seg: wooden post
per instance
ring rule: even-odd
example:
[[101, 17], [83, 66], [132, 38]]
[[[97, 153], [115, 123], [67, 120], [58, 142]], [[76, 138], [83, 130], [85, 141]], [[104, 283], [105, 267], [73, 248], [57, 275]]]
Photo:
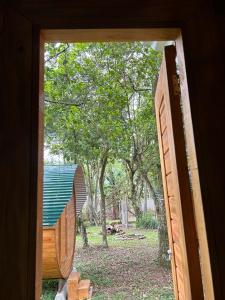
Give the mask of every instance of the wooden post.
[[69, 277], [67, 282], [68, 294], [68, 300], [78, 300], [78, 286], [80, 279], [80, 273], [76, 272], [71, 272], [70, 276]]

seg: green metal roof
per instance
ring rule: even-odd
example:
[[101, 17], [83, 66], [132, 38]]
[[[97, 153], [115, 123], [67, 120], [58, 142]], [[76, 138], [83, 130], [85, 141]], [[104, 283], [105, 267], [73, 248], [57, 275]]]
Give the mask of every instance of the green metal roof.
[[55, 166], [49, 165], [44, 167], [44, 173], [43, 196], [43, 226], [53, 226], [57, 221], [70, 199], [71, 199], [73, 188], [74, 175], [78, 165], [61, 165]]

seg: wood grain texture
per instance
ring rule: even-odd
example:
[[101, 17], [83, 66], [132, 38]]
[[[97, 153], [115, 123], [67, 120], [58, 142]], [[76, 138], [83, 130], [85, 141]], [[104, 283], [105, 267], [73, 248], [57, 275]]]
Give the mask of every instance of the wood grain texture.
[[[165, 47], [165, 52], [160, 71], [156, 92], [155, 101], [160, 149], [160, 158], [162, 167], [162, 173], [164, 188], [164, 195], [167, 211], [167, 221], [170, 234], [169, 234], [171, 250], [174, 256], [172, 264], [173, 277], [175, 281], [177, 289], [176, 294], [176, 299], [203, 299], [202, 281], [200, 269], [200, 263], [198, 246], [196, 233], [194, 213], [190, 188], [186, 154], [180, 98], [179, 93], [175, 93], [173, 78], [176, 78], [176, 63], [175, 65], [176, 54], [174, 46]], [[165, 152], [170, 154], [166, 157], [170, 162], [170, 171], [167, 175], [165, 159]], [[178, 258], [175, 258], [177, 253], [174, 249], [176, 244], [179, 245], [180, 252]], [[165, 126], [166, 130], [162, 131]]]
[[[71, 273], [74, 256], [75, 248], [75, 240], [76, 234], [75, 225], [76, 219], [75, 206], [75, 202], [73, 196], [70, 201], [68, 203], [61, 216], [61, 220], [65, 219], [64, 220], [63, 222], [57, 222], [56, 229], [56, 233], [58, 237], [60, 232], [61, 236], [60, 243], [59, 245], [59, 239], [56, 245], [59, 256], [58, 254], [58, 260], [60, 265], [61, 277], [64, 278], [68, 278], [69, 274]], [[60, 225], [60, 231], [59, 228], [59, 223]], [[62, 248], [64, 249], [62, 252]], [[58, 250], [61, 249], [61, 251]]]
[[69, 274], [71, 273], [74, 255], [75, 247], [75, 237], [76, 233], [75, 228], [75, 219], [76, 221], [75, 212], [75, 202], [73, 196], [65, 208], [56, 224], [49, 228], [44, 227], [43, 230], [43, 279], [58, 278], [68, 278]]
[[103, 41], [107, 42], [114, 41], [135, 41], [139, 40], [142, 41], [157, 40], [161, 40], [165, 41], [166, 40], [175, 39], [180, 34], [180, 30], [177, 28], [158, 28], [154, 29], [150, 28], [142, 28], [122, 29], [119, 28], [115, 29], [71, 29], [67, 30], [63, 29], [50, 29], [42, 30], [42, 34], [45, 40], [51, 42], [55, 42], [59, 41], [66, 42], [98, 42]]
[[[160, 160], [163, 162], [164, 158], [164, 156], [162, 144], [162, 136], [163, 132], [160, 120], [160, 116], [161, 116], [164, 109], [165, 109], [164, 100], [164, 95], [163, 91], [162, 84], [159, 83], [160, 77], [157, 84], [156, 94], [155, 95], [156, 116], [157, 128], [159, 143]], [[170, 212], [170, 208], [167, 195], [169, 196], [168, 189], [168, 180], [166, 180], [166, 176], [162, 176], [164, 194], [167, 224], [168, 234], [169, 248], [174, 254], [174, 246], [172, 228]], [[176, 264], [175, 255], [172, 255], [171, 260], [171, 268], [173, 281], [174, 293], [175, 299], [178, 299], [179, 295], [178, 283], [177, 281]], [[165, 163], [161, 163], [161, 168], [162, 174], [166, 174], [166, 172]], [[168, 150], [167, 154], [167, 156], [169, 152]], [[170, 157], [167, 158], [170, 160]]]
[[67, 283], [68, 296], [68, 300], [78, 300], [78, 285], [80, 281], [80, 273], [76, 272], [71, 272], [71, 273], [68, 278]]
[[50, 227], [52, 228], [45, 228], [43, 231], [43, 277], [44, 279], [57, 278], [61, 278], [61, 275], [60, 268], [57, 255], [56, 242], [56, 231], [55, 227]]
[[182, 39], [181, 37], [176, 41], [176, 45], [178, 57], [178, 65], [180, 82], [181, 98], [183, 114], [184, 129], [186, 145], [188, 164], [188, 169], [189, 169], [193, 203], [196, 223], [197, 234], [199, 243], [199, 247], [201, 264], [201, 271], [203, 280], [203, 284], [204, 294], [205, 299], [214, 299], [214, 294], [212, 278], [211, 265], [207, 238], [205, 218], [204, 214], [200, 183], [199, 179], [198, 166], [195, 147], [195, 140], [193, 132], [192, 118], [190, 110], [189, 92], [188, 89], [186, 75], [186, 68], [185, 64], [183, 46]]
[[[5, 246], [0, 248], [1, 282], [2, 286], [1, 295], [4, 299], [30, 300], [34, 298], [35, 283], [34, 276], [36, 248], [37, 176], [38, 146], [38, 117], [39, 45], [38, 33], [40, 29], [125, 28], [145, 28], [180, 27], [182, 31], [183, 41], [176, 41], [177, 46], [184, 44], [184, 49], [178, 51], [183, 57], [178, 62], [183, 68], [185, 56], [186, 67], [182, 69], [182, 91], [184, 105], [188, 117], [191, 121], [188, 131], [188, 138], [194, 150], [193, 168], [197, 164], [198, 169], [196, 175], [200, 185], [194, 188], [194, 202], [200, 217], [198, 223], [202, 237], [199, 241], [205, 257], [203, 271], [206, 284], [204, 288], [205, 300], [225, 299], [225, 222], [224, 217], [225, 205], [224, 172], [223, 147], [221, 147], [221, 138], [224, 134], [225, 98], [224, 81], [225, 75], [224, 36], [225, 20], [223, 11], [216, 11], [212, 1], [195, 0], [123, 1], [94, 1], [88, 0], [72, 2], [68, 1], [52, 1], [23, 0], [5, 2], [10, 8], [4, 14], [0, 36], [0, 71], [1, 119], [0, 154], [2, 158], [0, 175], [1, 191], [0, 229], [1, 243]], [[12, 269], [16, 279], [13, 290], [8, 280]], [[12, 189], [12, 179], [15, 175], [17, 179]], [[189, 95], [185, 92], [188, 81]]]

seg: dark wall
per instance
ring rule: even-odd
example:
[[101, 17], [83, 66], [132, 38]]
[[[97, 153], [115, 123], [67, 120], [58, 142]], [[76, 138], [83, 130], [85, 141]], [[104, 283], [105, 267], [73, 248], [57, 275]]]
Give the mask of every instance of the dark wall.
[[38, 126], [38, 44], [39, 28], [71, 28], [168, 27], [178, 26], [182, 29], [194, 131], [200, 178], [211, 260], [216, 299], [220, 300], [225, 299], [225, 210], [224, 153], [222, 145], [224, 134], [224, 125], [225, 115], [224, 108], [225, 94], [224, 90], [225, 72], [224, 54], [225, 46], [225, 30], [224, 7], [219, 1], [209, 2], [198, 0], [176, 0], [170, 1], [164, 0], [152, 1], [148, 0], [132, 1], [113, 0], [109, 1], [102, 0], [96, 1], [89, 0], [67, 1], [45, 0], [47, 1], [26, 0], [22, 1], [8, 1], [1, 10], [0, 21], [0, 79], [1, 84], [0, 91], [1, 98], [0, 139], [0, 180], [1, 184], [0, 205], [0, 278], [1, 286], [0, 299], [34, 300], [35, 290], [36, 213], [37, 199]]

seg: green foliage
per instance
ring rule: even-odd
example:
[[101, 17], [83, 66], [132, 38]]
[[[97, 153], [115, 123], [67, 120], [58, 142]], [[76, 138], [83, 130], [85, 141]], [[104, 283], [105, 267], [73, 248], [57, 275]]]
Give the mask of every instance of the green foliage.
[[57, 291], [58, 284], [58, 280], [43, 280], [42, 285], [42, 295], [41, 299], [44, 300], [50, 300], [54, 299], [55, 296]]
[[[66, 162], [79, 163], [94, 174], [90, 180], [95, 181], [102, 156], [107, 153], [107, 162], [105, 188], [106, 199], [109, 203], [118, 202], [126, 195], [132, 204], [139, 201], [143, 198], [143, 187], [141, 176], [142, 172], [146, 172], [156, 187], [159, 168], [159, 158], [153, 95], [162, 54], [154, 50], [149, 42], [122, 42], [120, 43], [82, 43], [70, 44], [52, 43], [46, 44], [45, 53], [46, 64], [45, 71], [45, 144], [52, 154], [61, 154]], [[128, 162], [130, 170], [134, 173], [132, 186], [127, 175]], [[92, 191], [96, 192], [97, 185], [90, 182]]]
[[158, 223], [156, 219], [153, 215], [152, 213], [144, 213], [137, 219], [136, 223], [136, 227], [138, 228], [151, 229], [157, 229], [158, 227]]
[[[52, 153], [62, 153], [66, 161], [79, 162], [96, 161], [103, 149], [108, 149], [112, 160], [128, 158], [133, 150], [133, 138], [134, 138], [141, 154], [145, 148], [153, 148], [157, 142], [155, 138], [156, 127], [154, 115], [154, 107], [152, 95], [161, 57], [159, 53], [152, 49], [147, 42], [134, 42], [130, 43], [99, 43], [69, 44], [67, 48], [65, 44], [46, 44], [45, 94], [46, 103], [45, 112], [45, 143], [51, 149]], [[67, 50], [58, 55], [63, 49]]]

